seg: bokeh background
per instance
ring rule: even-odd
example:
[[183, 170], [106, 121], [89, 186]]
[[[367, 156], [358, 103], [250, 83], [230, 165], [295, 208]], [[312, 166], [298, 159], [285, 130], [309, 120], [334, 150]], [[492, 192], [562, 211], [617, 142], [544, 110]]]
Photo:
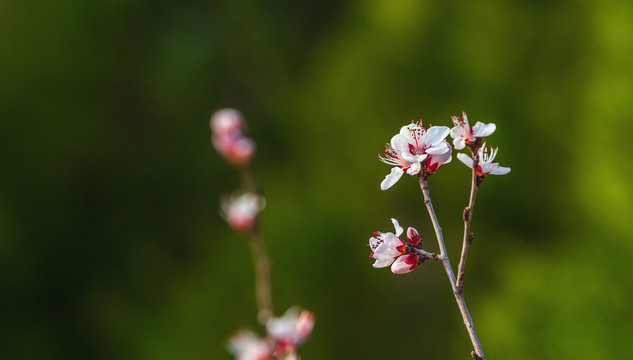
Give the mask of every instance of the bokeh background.
[[[0, 2], [0, 103], [2, 126], [0, 193], [0, 358], [6, 359], [231, 359], [225, 348], [227, 338], [238, 329], [256, 326], [252, 268], [245, 238], [232, 232], [219, 215], [219, 198], [237, 189], [238, 175], [212, 150], [207, 119], [217, 107], [242, 109], [259, 148], [254, 165], [267, 199], [262, 226], [272, 260], [276, 314], [296, 304], [316, 312], [317, 326], [302, 351], [303, 359], [468, 359], [471, 347], [442, 268], [431, 261], [411, 274], [399, 276], [372, 268], [366, 243], [374, 230], [391, 231], [390, 217], [420, 230], [428, 251], [438, 251], [415, 178], [405, 176], [390, 190], [381, 192], [378, 185], [390, 169], [375, 158], [399, 127], [419, 118], [436, 125], [450, 125], [450, 115], [467, 110], [471, 121], [495, 122], [499, 130], [487, 141], [501, 147], [497, 160], [513, 169], [509, 175], [487, 178], [478, 196], [473, 225], [476, 236], [467, 265], [466, 296], [488, 359], [633, 359], [633, 237], [630, 140], [633, 129], [633, 2], [622, 0], [584, 1], [355, 1], [155, 0], [59, 1], [4, 0]], [[430, 179], [431, 193], [455, 265], [460, 248], [461, 214], [469, 193], [469, 171], [455, 160]]]

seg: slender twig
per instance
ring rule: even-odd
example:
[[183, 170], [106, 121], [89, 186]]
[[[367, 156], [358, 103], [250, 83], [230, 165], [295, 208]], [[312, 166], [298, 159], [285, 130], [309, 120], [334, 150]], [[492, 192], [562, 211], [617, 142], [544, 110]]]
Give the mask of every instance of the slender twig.
[[428, 210], [435, 231], [439, 246], [440, 250], [440, 255], [442, 259], [442, 263], [449, 278], [451, 285], [453, 291], [455, 291], [455, 285], [456, 281], [447, 253], [445, 245], [443, 238], [442, 230], [440, 226], [434, 211], [429, 192], [428, 182], [427, 182], [422, 175], [420, 178], [420, 186], [424, 196], [424, 202]]
[[[258, 320], [264, 325], [273, 315], [272, 295], [270, 275], [271, 268], [264, 240], [261, 231], [258, 217], [255, 221], [252, 231], [250, 233], [249, 245], [251, 252], [255, 275], [255, 288], [258, 311]], [[260, 193], [254, 174], [250, 166], [245, 166], [240, 168], [240, 177], [242, 186], [246, 192]]]
[[441, 255], [435, 253], [431, 253], [419, 248], [414, 247], [410, 247], [410, 251], [419, 255], [427, 259], [432, 259], [438, 261], [442, 261], [442, 259]]
[[251, 234], [249, 244], [253, 260], [256, 282], [255, 280], [256, 286], [255, 286], [258, 309], [258, 320], [264, 325], [273, 315], [271, 286], [270, 275], [270, 264], [261, 232], [257, 222]]
[[476, 197], [479, 185], [477, 170], [479, 162], [479, 158], [478, 151], [473, 151], [473, 161], [472, 176], [470, 197], [468, 205], [464, 210], [463, 214], [464, 226], [464, 231], [463, 242], [458, 270], [456, 289], [456, 292], [463, 293], [464, 271], [469, 248], [473, 240], [473, 235], [470, 231], [473, 212]]
[[457, 291], [455, 276], [448, 257], [442, 233], [442, 231], [433, 208], [430, 196], [428, 184], [425, 175], [420, 175], [420, 186], [424, 197], [424, 201], [430, 216], [436, 235], [440, 249], [441, 262], [445, 269], [458, 306], [462, 315], [463, 320], [472, 343], [475, 349], [475, 355], [484, 360], [485, 358], [482, 347], [477, 335], [472, 318], [469, 312], [462, 292]]

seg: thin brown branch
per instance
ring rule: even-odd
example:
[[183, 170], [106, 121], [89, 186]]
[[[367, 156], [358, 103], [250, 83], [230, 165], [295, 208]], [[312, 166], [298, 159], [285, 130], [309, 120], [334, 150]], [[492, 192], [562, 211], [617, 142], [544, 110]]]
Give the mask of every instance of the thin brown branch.
[[456, 292], [463, 293], [464, 272], [469, 248], [472, 243], [473, 235], [470, 230], [474, 206], [479, 184], [477, 172], [479, 161], [478, 151], [473, 153], [473, 165], [472, 174], [471, 189], [468, 206], [463, 211], [464, 228], [463, 243], [461, 252], [460, 261], [458, 267], [458, 274], [456, 288]]
[[453, 272], [446, 249], [442, 233], [442, 231], [433, 208], [430, 196], [428, 184], [425, 176], [420, 176], [420, 186], [424, 197], [424, 201], [430, 216], [436, 235], [440, 249], [441, 260], [446, 272], [458, 306], [462, 315], [463, 320], [472, 343], [475, 349], [475, 353], [481, 360], [485, 360], [484, 353], [476, 332], [472, 318], [468, 310], [464, 297], [463, 292], [457, 291], [456, 285], [457, 281]]
[[270, 275], [270, 264], [261, 232], [257, 223], [252, 232], [249, 240], [249, 244], [253, 261], [256, 283], [255, 289], [258, 308], [258, 318], [261, 323], [264, 324], [273, 316], [272, 297]]
[[[262, 235], [258, 217], [255, 221], [252, 231], [250, 233], [249, 245], [251, 253], [255, 275], [255, 289], [258, 311], [258, 320], [264, 325], [273, 315], [271, 276], [270, 278], [271, 267], [264, 240]], [[250, 164], [240, 168], [240, 179], [245, 192], [260, 193], [252, 168]]]

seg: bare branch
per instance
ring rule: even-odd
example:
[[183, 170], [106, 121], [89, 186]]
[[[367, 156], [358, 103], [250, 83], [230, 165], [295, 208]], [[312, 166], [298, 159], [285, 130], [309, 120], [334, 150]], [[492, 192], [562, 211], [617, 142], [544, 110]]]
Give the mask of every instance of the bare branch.
[[428, 184], [424, 176], [420, 176], [420, 185], [424, 198], [424, 202], [426, 206], [434, 228], [440, 249], [441, 262], [445, 269], [458, 306], [462, 315], [463, 320], [472, 343], [475, 349], [478, 360], [485, 360], [485, 358], [482, 347], [475, 330], [473, 321], [465, 302], [463, 291], [458, 291], [456, 286], [457, 282], [447, 254], [441, 228], [440, 226], [433, 208], [430, 196]]

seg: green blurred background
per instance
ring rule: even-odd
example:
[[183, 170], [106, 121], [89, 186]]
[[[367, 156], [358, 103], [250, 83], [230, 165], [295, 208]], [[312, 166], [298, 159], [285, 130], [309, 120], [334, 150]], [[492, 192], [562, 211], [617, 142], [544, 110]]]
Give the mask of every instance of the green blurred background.
[[[296, 303], [317, 313], [316, 329], [301, 353], [305, 359], [468, 359], [471, 347], [442, 268], [432, 261], [409, 275], [395, 276], [386, 269], [372, 269], [366, 242], [374, 230], [391, 231], [390, 217], [420, 230], [428, 251], [438, 251], [415, 179], [406, 175], [390, 191], [380, 191], [379, 183], [390, 170], [375, 157], [400, 126], [420, 118], [435, 125], [450, 125], [450, 115], [467, 110], [471, 121], [495, 122], [498, 130], [488, 141], [501, 147], [497, 160], [513, 170], [508, 176], [486, 178], [477, 200], [472, 228], [476, 235], [467, 266], [466, 296], [488, 359], [633, 359], [633, 276], [632, 166], [626, 141], [633, 132], [633, 3], [629, 1], [348, 1], [162, 0], [56, 1], [4, 0], [0, 2], [0, 103], [2, 126], [0, 197], [0, 358], [4, 359], [230, 359], [224, 343], [237, 329], [256, 326], [252, 268], [245, 238], [232, 232], [219, 216], [219, 197], [236, 189], [239, 176], [214, 151], [209, 141], [208, 118], [217, 107], [241, 108], [249, 123], [249, 134], [258, 144], [255, 167], [269, 204], [262, 216], [264, 233], [274, 265], [273, 280], [276, 314]], [[455, 160], [430, 179], [431, 193], [455, 265], [458, 257], [462, 227], [461, 214], [469, 193], [469, 171]]]

